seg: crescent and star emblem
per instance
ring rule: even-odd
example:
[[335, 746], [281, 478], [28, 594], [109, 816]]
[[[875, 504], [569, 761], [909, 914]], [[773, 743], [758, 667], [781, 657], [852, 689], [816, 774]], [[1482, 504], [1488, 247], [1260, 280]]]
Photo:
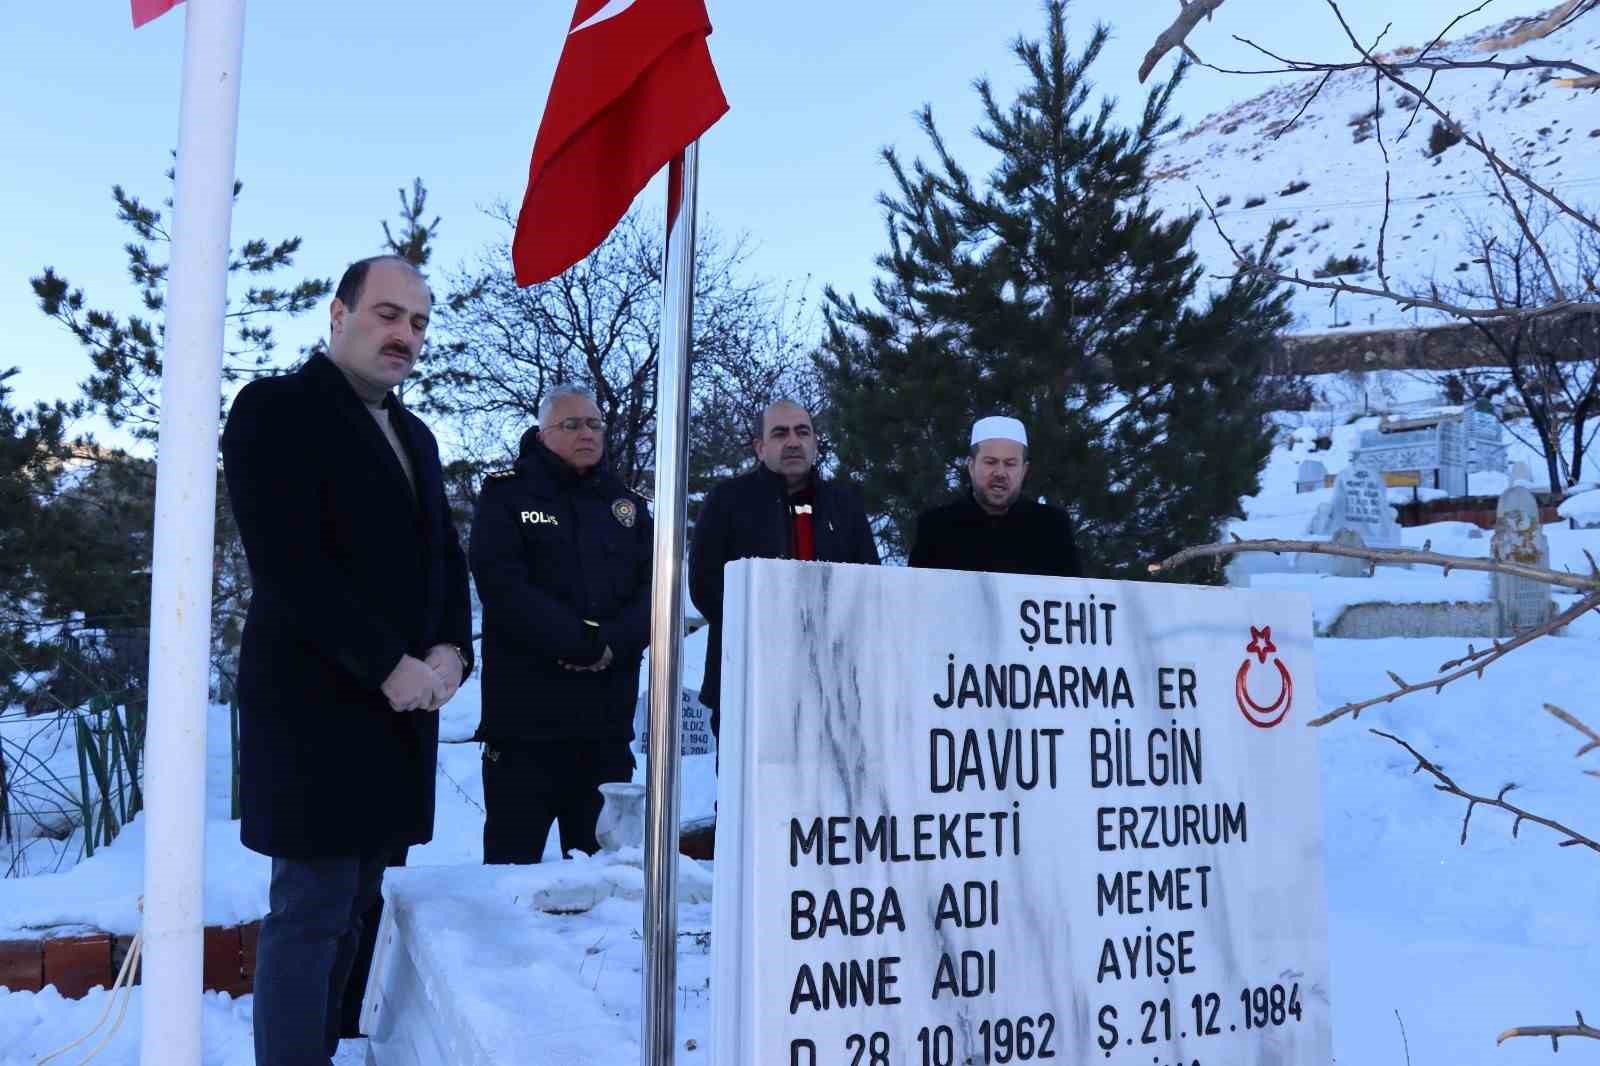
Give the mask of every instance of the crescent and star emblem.
[[1251, 724], [1259, 728], [1270, 728], [1282, 722], [1292, 705], [1293, 691], [1293, 678], [1281, 658], [1273, 659], [1282, 684], [1277, 698], [1268, 704], [1259, 703], [1252, 697], [1248, 687], [1248, 676], [1252, 666], [1265, 664], [1268, 658], [1275, 655], [1277, 649], [1271, 638], [1271, 626], [1258, 627], [1250, 626], [1251, 640], [1245, 647], [1246, 655], [1236, 675], [1236, 698], [1240, 711]]

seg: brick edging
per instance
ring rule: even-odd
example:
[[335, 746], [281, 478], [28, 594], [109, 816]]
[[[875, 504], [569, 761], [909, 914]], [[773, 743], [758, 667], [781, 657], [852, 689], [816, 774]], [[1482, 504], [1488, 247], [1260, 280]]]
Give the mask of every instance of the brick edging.
[[[39, 991], [51, 985], [65, 998], [80, 998], [96, 986], [110, 988], [131, 946], [132, 937], [98, 933], [69, 936], [47, 937], [36, 940], [0, 940], [0, 986], [13, 991]], [[206, 927], [203, 932], [203, 984], [206, 991], [224, 991], [236, 997], [252, 992], [259, 921], [243, 925], [224, 927]]]

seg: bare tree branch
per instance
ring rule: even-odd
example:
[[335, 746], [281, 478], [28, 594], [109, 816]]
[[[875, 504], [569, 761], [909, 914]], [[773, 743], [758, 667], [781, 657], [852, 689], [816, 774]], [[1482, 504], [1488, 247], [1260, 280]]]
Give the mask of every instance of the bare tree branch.
[[1600, 842], [1562, 824], [1529, 811], [1506, 801], [1504, 797], [1518, 786], [1508, 782], [1495, 797], [1473, 794], [1463, 789], [1439, 767], [1430, 761], [1402, 738], [1373, 728], [1372, 733], [1395, 742], [1406, 749], [1417, 761], [1418, 765], [1413, 772], [1427, 772], [1437, 780], [1436, 789], [1466, 800], [1469, 806], [1463, 820], [1460, 843], [1464, 845], [1467, 838], [1471, 815], [1478, 805], [1498, 808], [1514, 815], [1512, 834], [1517, 837], [1521, 822], [1526, 821], [1546, 826], [1566, 838], [1559, 842], [1560, 847], [1582, 846], [1600, 854]]
[[1568, 0], [1542, 20], [1525, 26], [1507, 36], [1488, 39], [1479, 45], [1479, 51], [1491, 52], [1516, 48], [1531, 41], [1548, 36], [1559, 28], [1583, 6], [1593, 7], [1593, 0]]
[[1386, 64], [1377, 59], [1361, 45], [1335, 0], [1324, 0], [1335, 13], [1352, 46], [1361, 53], [1367, 63], [1391, 82], [1412, 95], [1432, 112], [1452, 131], [1461, 136], [1464, 142], [1485, 157], [1498, 176], [1515, 178], [1530, 190], [1548, 201], [1563, 213], [1589, 229], [1600, 231], [1600, 224], [1565, 202], [1551, 190], [1540, 185], [1524, 172], [1508, 163], [1493, 150], [1481, 134], [1475, 140], [1461, 123], [1431, 100], [1424, 92], [1401, 77], [1390, 64]]
[[1549, 703], [1544, 703], [1545, 710], [1589, 738], [1587, 742], [1575, 753], [1575, 757], [1581, 757], [1590, 751], [1600, 748], [1600, 734], [1568, 712], [1561, 708]]
[[1163, 56], [1174, 48], [1181, 48], [1195, 61], [1200, 62], [1186, 44], [1186, 38], [1202, 18], [1208, 18], [1225, 0], [1181, 0], [1182, 10], [1171, 26], [1160, 35], [1146, 55], [1139, 69], [1138, 80], [1143, 83]]
[[[1469, 307], [1448, 302], [1437, 297], [1398, 291], [1387, 286], [1376, 288], [1339, 281], [1316, 280], [1275, 270], [1245, 255], [1222, 226], [1215, 208], [1202, 190], [1197, 190], [1215, 228], [1233, 256], [1238, 270], [1251, 273], [1264, 279], [1332, 293], [1372, 296], [1392, 301], [1405, 310], [1428, 308], [1465, 320], [1527, 319], [1565, 314], [1600, 314], [1600, 301], [1568, 299], [1528, 306]], [[1228, 275], [1215, 275], [1222, 280], [1228, 280]], [[1386, 214], [1389, 201], [1386, 194]]]
[[1198, 559], [1262, 552], [1281, 554], [1288, 552], [1346, 557], [1366, 560], [1376, 565], [1422, 565], [1441, 567], [1446, 575], [1453, 569], [1503, 574], [1537, 581], [1582, 592], [1600, 594], [1600, 577], [1582, 575], [1509, 561], [1442, 554], [1427, 549], [1384, 548], [1338, 545], [1323, 541], [1273, 539], [1237, 540], [1232, 542], [1190, 547], [1147, 567], [1153, 575]]
[[1576, 604], [1538, 626], [1531, 628], [1504, 642], [1494, 641], [1490, 648], [1479, 651], [1469, 648], [1469, 654], [1456, 662], [1468, 664], [1451, 672], [1441, 674], [1423, 683], [1409, 684], [1391, 671], [1390, 676], [1396, 685], [1395, 690], [1385, 695], [1347, 704], [1310, 721], [1311, 726], [1324, 726], [1348, 714], [1356, 718], [1364, 710], [1376, 705], [1392, 702], [1411, 693], [1432, 689], [1436, 694], [1448, 684], [1472, 675], [1480, 676], [1489, 665], [1513, 651], [1564, 627], [1591, 610], [1600, 610], [1600, 591], [1584, 597]]
[[1600, 1039], [1600, 1029], [1585, 1024], [1581, 1012], [1576, 1012], [1577, 1024], [1568, 1026], [1538, 1026], [1518, 1027], [1506, 1030], [1497, 1037], [1497, 1045], [1503, 1044], [1506, 1040], [1519, 1037], [1546, 1036], [1551, 1038], [1553, 1051], [1559, 1051], [1559, 1037], [1582, 1037], [1592, 1039]]

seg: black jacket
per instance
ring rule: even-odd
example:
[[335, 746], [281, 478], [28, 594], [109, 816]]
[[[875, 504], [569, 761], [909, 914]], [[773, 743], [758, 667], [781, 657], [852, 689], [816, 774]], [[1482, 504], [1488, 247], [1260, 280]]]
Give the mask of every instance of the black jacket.
[[[785, 479], [759, 464], [754, 470], [717, 485], [709, 494], [694, 530], [689, 559], [689, 590], [692, 601], [709, 623], [710, 631], [701, 701], [715, 711], [720, 705], [721, 631], [725, 564], [741, 558], [793, 558]], [[816, 477], [813, 510], [814, 549], [816, 560], [876, 565], [880, 560], [862, 503], [854, 490], [847, 485]]]
[[444, 495], [437, 444], [426, 426], [391, 397], [386, 403], [416, 475], [415, 497], [391, 446], [340, 370], [327, 357], [315, 356], [297, 372], [250, 383], [235, 398], [222, 439], [226, 483], [251, 573], [252, 593], [243, 634], [239, 667], [241, 839], [252, 850], [279, 857], [330, 857], [424, 842], [432, 837], [438, 726], [437, 712], [394, 712], [380, 688], [404, 653], [422, 658], [437, 643], [454, 643], [471, 656], [469, 576]]
[[[512, 470], [490, 475], [483, 484], [472, 529], [469, 555], [483, 609], [483, 709], [479, 736], [503, 742], [579, 739], [631, 739], [642, 652], [649, 643], [653, 526], [645, 498], [628, 490], [603, 464], [581, 478], [530, 431], [523, 438], [519, 459]], [[596, 674], [563, 669], [562, 661], [586, 664], [599, 659], [606, 645], [614, 652], [611, 667]]]
[[993, 516], [982, 510], [969, 491], [953, 502], [920, 514], [908, 565], [913, 567], [1072, 577], [1082, 576], [1070, 518], [1063, 509], [1020, 498], [1004, 516]]

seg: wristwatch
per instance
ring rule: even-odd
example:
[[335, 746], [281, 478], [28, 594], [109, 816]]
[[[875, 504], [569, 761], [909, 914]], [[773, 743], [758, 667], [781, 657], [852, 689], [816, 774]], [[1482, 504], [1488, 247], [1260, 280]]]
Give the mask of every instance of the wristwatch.
[[464, 681], [471, 672], [471, 668], [463, 651], [459, 645], [446, 642], [443, 645], [455, 653], [460, 663], [462, 672], [462, 680]]

